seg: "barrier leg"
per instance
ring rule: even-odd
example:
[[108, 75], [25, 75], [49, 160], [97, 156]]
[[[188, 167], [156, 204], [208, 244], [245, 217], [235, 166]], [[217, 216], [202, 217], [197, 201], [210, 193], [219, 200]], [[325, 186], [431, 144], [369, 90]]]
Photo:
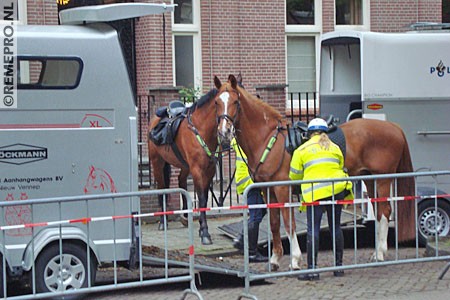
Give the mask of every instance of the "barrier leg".
[[439, 280], [442, 280], [447, 271], [449, 270], [450, 266], [450, 262], [449, 262], [441, 273], [440, 277], [439, 275]]

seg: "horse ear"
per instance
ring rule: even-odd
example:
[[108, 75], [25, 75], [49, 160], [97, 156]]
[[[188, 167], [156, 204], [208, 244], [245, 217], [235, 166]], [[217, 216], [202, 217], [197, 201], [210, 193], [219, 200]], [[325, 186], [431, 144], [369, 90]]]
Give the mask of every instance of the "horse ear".
[[217, 76], [214, 76], [214, 83], [217, 89], [220, 89], [221, 85], [222, 86], [221, 82]]
[[230, 74], [228, 78], [228, 80], [231, 84], [232, 88], [235, 89], [237, 88], [237, 82], [236, 77], [232, 74]]

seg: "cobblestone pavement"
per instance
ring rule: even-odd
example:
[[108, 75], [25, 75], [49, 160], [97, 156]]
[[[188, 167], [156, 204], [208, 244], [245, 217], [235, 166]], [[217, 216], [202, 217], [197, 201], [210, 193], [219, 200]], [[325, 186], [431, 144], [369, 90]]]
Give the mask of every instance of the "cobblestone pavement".
[[[251, 282], [249, 292], [256, 298], [242, 297], [242, 299], [279, 300], [310, 299], [383, 299], [414, 300], [430, 299], [437, 300], [450, 299], [450, 271], [445, 274], [442, 280], [438, 280], [448, 263], [444, 261], [427, 262], [400, 264], [387, 266], [369, 267], [345, 270], [345, 277], [334, 277], [332, 272], [321, 272], [319, 281], [307, 282], [297, 280], [296, 276], [271, 278], [263, 281]], [[236, 270], [243, 268], [243, 258], [232, 248], [232, 240], [216, 229], [227, 222], [234, 222], [237, 218], [210, 218], [208, 222], [214, 244], [209, 246], [200, 245], [198, 235], [194, 234], [195, 259], [202, 263], [207, 263], [217, 266], [230, 266]], [[131, 300], [152, 299], [157, 300], [168, 299], [199, 299], [196, 295], [188, 294], [183, 298], [183, 292], [191, 286], [189, 282], [161, 284], [151, 286], [92, 293], [85, 296], [85, 300], [127, 299]], [[217, 300], [239, 299], [245, 291], [244, 280], [234, 275], [201, 272], [196, 275], [196, 286], [201, 297], [206, 300], [212, 299]], [[173, 253], [185, 253], [182, 259], [187, 257], [187, 230], [177, 221], [171, 221], [166, 232], [158, 231], [156, 223], [144, 224], [143, 229], [143, 237], [144, 251], [167, 247]], [[373, 245], [359, 246], [356, 252], [352, 245], [352, 231], [347, 229], [345, 235], [344, 265], [366, 264], [373, 251]], [[397, 253], [391, 244], [387, 260], [421, 257], [425, 256], [426, 248], [399, 247]], [[99, 268], [96, 279], [96, 286], [115, 283], [113, 268]], [[119, 268], [117, 278], [119, 282], [138, 281], [140, 272]], [[144, 278], [164, 278], [166, 270], [162, 267], [145, 266], [143, 270]], [[332, 250], [320, 250], [318, 260], [319, 267], [332, 265]], [[188, 274], [186, 269], [173, 267], [168, 270], [170, 277]], [[250, 268], [257, 272], [265, 272], [266, 264], [250, 264]], [[285, 255], [280, 263], [282, 271], [287, 271], [290, 256]], [[12, 284], [9, 295], [23, 294]], [[366, 232], [361, 232], [360, 238], [364, 240]], [[300, 236], [300, 245], [304, 240], [304, 236]], [[196, 234], [198, 222], [193, 228]], [[304, 261], [301, 268], [307, 268]], [[23, 290], [27, 295], [30, 291]], [[151, 252], [157, 257], [156, 252]]]
[[[335, 278], [331, 272], [322, 273], [319, 281], [311, 282], [304, 282], [292, 277], [283, 277], [265, 280], [264, 282], [250, 284], [250, 293], [262, 300], [269, 299], [351, 299], [429, 299], [438, 300], [449, 299], [450, 291], [450, 274], [446, 274], [442, 280], [437, 279], [447, 263], [441, 262], [418, 263], [360, 269], [347, 270], [344, 277]], [[92, 294], [86, 298], [90, 300], [97, 299], [181, 299], [184, 289], [188, 288], [188, 283], [139, 288]], [[234, 277], [211, 274], [201, 275], [202, 285], [197, 283], [197, 287], [203, 299], [237, 299], [244, 291], [243, 282]], [[184, 299], [199, 299], [193, 295], [189, 295]]]
[[[273, 278], [250, 284], [250, 293], [259, 299], [287, 299], [395, 299], [404, 300], [427, 299], [439, 300], [450, 298], [450, 270], [441, 281], [439, 276], [447, 265], [445, 261], [413, 263], [346, 270], [344, 277], [334, 277], [332, 272], [321, 273], [320, 281], [308, 282], [299, 281], [295, 276]], [[125, 299], [182, 299], [184, 290], [189, 288], [189, 283], [177, 283], [96, 293], [86, 296], [86, 300]], [[233, 276], [202, 272], [197, 277], [196, 286], [203, 299], [238, 299], [245, 289], [243, 279]], [[226, 263], [242, 264], [242, 259], [240, 255], [220, 256], [232, 250], [232, 243], [230, 238], [224, 236], [215, 229], [218, 225], [231, 220], [215, 219], [209, 219], [210, 232], [214, 243], [208, 252], [208, 246], [197, 246], [198, 235], [194, 234], [196, 253], [207, 254]], [[344, 264], [352, 264], [356, 260], [360, 263], [365, 263], [373, 251], [373, 247], [358, 249], [356, 256], [352, 247], [345, 249]], [[175, 221], [169, 222], [168, 239], [176, 244], [175, 248], [183, 248], [179, 241], [186, 238], [186, 230]], [[148, 245], [157, 243], [161, 243], [162, 232], [157, 232], [155, 224], [147, 224], [143, 234], [143, 242]], [[424, 254], [426, 248], [400, 247], [398, 252], [399, 258], [414, 258], [417, 250], [421, 258]], [[330, 250], [320, 251], [318, 260], [319, 264], [326, 264], [333, 260]], [[105, 283], [111, 283], [111, 274], [100, 271], [97, 278]], [[266, 264], [251, 264], [251, 268], [263, 271]], [[287, 269], [289, 256], [285, 256], [281, 262], [281, 267]], [[390, 249], [387, 259], [394, 259], [396, 249]], [[188, 294], [184, 299], [199, 299], [194, 295]]]

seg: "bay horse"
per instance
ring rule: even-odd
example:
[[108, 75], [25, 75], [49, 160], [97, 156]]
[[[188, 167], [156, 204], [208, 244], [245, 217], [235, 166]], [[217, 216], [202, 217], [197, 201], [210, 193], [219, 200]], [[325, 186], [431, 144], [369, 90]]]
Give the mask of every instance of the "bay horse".
[[[221, 134], [227, 139], [235, 136], [239, 144], [248, 157], [248, 165], [255, 182], [280, 181], [290, 180], [289, 175], [291, 156], [285, 149], [285, 145], [287, 134], [287, 126], [280, 113], [271, 106], [249, 93], [238, 85], [234, 75], [230, 75], [227, 82], [223, 84], [216, 76], [213, 81], [219, 91], [216, 97], [218, 115], [226, 115], [232, 122], [232, 126]], [[346, 141], [345, 166], [348, 170], [350, 176], [377, 174], [387, 174], [413, 171], [409, 148], [404, 134], [400, 127], [391, 122], [365, 119], [356, 119], [341, 125]], [[377, 247], [372, 258], [383, 261], [387, 250], [388, 221], [391, 213], [391, 208], [389, 202], [377, 202], [377, 218], [380, 228], [377, 235]], [[415, 235], [414, 201], [398, 201], [398, 212], [399, 242], [414, 239]], [[283, 250], [280, 236], [280, 209], [270, 209], [271, 230], [273, 238], [273, 247], [270, 262], [275, 271], [279, 268], [279, 260], [283, 254]], [[295, 233], [295, 219], [289, 217], [289, 208], [281, 208], [281, 213], [287, 234], [292, 247], [291, 269], [300, 269], [301, 252]], [[289, 201], [289, 186], [277, 186], [269, 189], [270, 198], [280, 203]], [[415, 189], [413, 178], [398, 178], [398, 195], [414, 195]], [[389, 197], [391, 180], [376, 180], [376, 191], [378, 197]], [[375, 190], [373, 182], [368, 181], [366, 184], [369, 196], [373, 199]], [[272, 143], [271, 150], [266, 151]]]
[[[178, 183], [179, 187], [187, 190], [187, 178], [190, 173], [193, 179], [194, 189], [198, 197], [200, 209], [207, 207], [208, 195], [208, 190], [216, 169], [216, 159], [215, 154], [218, 144], [218, 137], [217, 130], [219, 121], [216, 117], [216, 105], [213, 100], [214, 96], [217, 91], [213, 89], [187, 109], [186, 116], [181, 122], [174, 140], [174, 146], [168, 145], [157, 145], [149, 138], [148, 145], [149, 157], [158, 189], [168, 188], [170, 183], [171, 165], [180, 168], [180, 172], [178, 178]], [[203, 245], [213, 244], [208, 229], [205, 211], [201, 209], [199, 219], [200, 226], [199, 234]], [[149, 127], [149, 132], [157, 125], [161, 118], [156, 116], [151, 121]], [[163, 210], [162, 194], [159, 198], [160, 209]], [[187, 209], [186, 199], [183, 196], [183, 209]], [[164, 216], [161, 216], [161, 222], [164, 222]]]

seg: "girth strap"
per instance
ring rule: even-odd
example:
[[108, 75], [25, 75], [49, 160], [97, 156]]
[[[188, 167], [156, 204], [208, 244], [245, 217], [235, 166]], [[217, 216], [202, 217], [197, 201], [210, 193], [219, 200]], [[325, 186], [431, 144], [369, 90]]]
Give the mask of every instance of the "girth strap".
[[175, 140], [174, 142], [170, 144], [173, 151], [178, 160], [181, 162], [184, 167], [189, 168], [189, 166], [188, 164], [183, 157], [178, 147], [177, 146]]

